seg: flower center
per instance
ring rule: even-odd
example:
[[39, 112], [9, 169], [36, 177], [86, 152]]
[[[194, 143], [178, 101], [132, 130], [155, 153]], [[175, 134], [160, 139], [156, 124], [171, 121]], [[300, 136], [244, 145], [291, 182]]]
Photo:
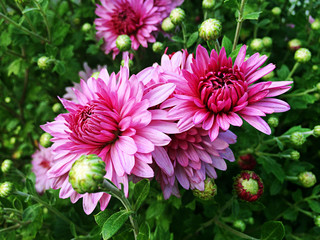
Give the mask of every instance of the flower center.
[[45, 161], [42, 161], [39, 165], [44, 168], [47, 169], [49, 169], [51, 165], [49, 161], [43, 160]]
[[242, 73], [231, 68], [226, 67], [222, 67], [216, 71], [207, 71], [205, 76], [200, 77], [198, 87], [199, 94], [202, 101], [206, 105], [208, 109], [215, 113], [222, 112], [226, 113], [233, 110], [232, 109], [247, 90], [247, 84], [244, 80], [244, 77]]
[[139, 20], [131, 6], [127, 6], [127, 4], [122, 4], [113, 14], [111, 18], [112, 18], [113, 29], [115, 30], [116, 34], [120, 35], [125, 34], [130, 35], [136, 32], [139, 26], [140, 28]]

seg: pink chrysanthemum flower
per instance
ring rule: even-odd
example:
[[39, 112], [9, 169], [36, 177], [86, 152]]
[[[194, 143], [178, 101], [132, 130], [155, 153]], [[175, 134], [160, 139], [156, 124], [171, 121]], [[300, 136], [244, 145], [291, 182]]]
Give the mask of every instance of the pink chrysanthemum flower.
[[231, 58], [226, 58], [226, 53], [223, 47], [219, 55], [213, 49], [209, 57], [207, 50], [199, 45], [196, 52], [196, 56], [191, 65], [191, 70], [182, 70], [184, 80], [178, 75], [175, 81], [177, 93], [173, 99], [168, 100], [167, 106], [175, 106], [169, 111], [169, 116], [174, 116], [179, 118], [178, 126], [181, 131], [185, 131], [193, 127], [198, 124], [202, 124], [202, 129], [207, 130], [212, 141], [216, 139], [220, 130], [225, 131], [229, 129], [230, 125], [241, 126], [243, 122], [240, 116], [251, 125], [266, 134], [270, 134], [271, 130], [266, 122], [260, 117], [276, 112], [283, 112], [290, 109], [289, 105], [285, 102], [274, 97], [279, 95], [289, 90], [291, 81], [264, 82], [254, 83], [259, 79], [273, 70], [275, 67], [272, 63], [258, 70], [268, 57], [256, 53], [245, 61], [246, 51], [246, 45], [241, 48], [237, 57], [233, 65]]
[[[105, 66], [107, 65], [102, 66], [98, 65], [96, 69], [91, 69], [86, 62], [83, 64], [84, 70], [85, 71], [80, 71], [79, 74], [80, 79], [86, 81], [91, 77], [93, 73], [98, 72], [102, 69], [107, 67]], [[63, 98], [74, 102], [77, 103], [78, 103], [77, 98], [75, 94], [73, 89], [75, 89], [80, 90], [81, 88], [80, 83], [75, 83], [74, 81], [73, 86], [74, 87], [66, 87], [66, 92], [63, 96]]]
[[185, 132], [169, 136], [173, 139], [168, 146], [162, 147], [156, 147], [153, 156], [155, 160], [154, 168], [155, 168], [157, 182], [160, 182], [165, 199], [169, 198], [171, 194], [179, 197], [178, 182], [184, 189], [197, 189], [204, 192], [204, 182], [207, 176], [211, 178], [218, 178], [215, 169], [226, 170], [227, 166], [224, 159], [231, 161], [235, 160], [234, 155], [228, 145], [236, 142], [236, 136], [231, 131], [221, 132], [216, 139], [212, 142], [208, 135], [208, 131], [202, 129], [201, 126], [196, 126]]
[[155, 42], [155, 37], [151, 34], [158, 29], [157, 25], [159, 25], [162, 20], [158, 11], [158, 8], [154, 6], [153, 0], [101, 0], [101, 5], [97, 5], [96, 13], [100, 18], [95, 19], [95, 23], [97, 31], [97, 36], [99, 39], [104, 38], [104, 43], [103, 47], [106, 54], [107, 54], [113, 51], [113, 58], [120, 52], [116, 46], [116, 40], [119, 35], [125, 34], [129, 36], [132, 42], [131, 49], [137, 50], [141, 44], [145, 49], [148, 45], [148, 42], [152, 43]]
[[81, 90], [74, 90], [78, 100], [79, 104], [66, 100], [60, 99], [69, 113], [61, 114], [52, 122], [42, 126], [44, 130], [52, 135], [54, 164], [48, 173], [49, 177], [54, 179], [52, 186], [55, 190], [60, 188], [60, 198], [70, 198], [73, 203], [83, 197], [83, 206], [86, 213], [90, 215], [99, 201], [101, 210], [105, 209], [110, 199], [110, 195], [103, 193], [79, 194], [73, 190], [68, 180], [68, 174], [72, 165], [82, 154], [97, 154], [106, 164], [106, 178], [110, 179], [119, 189], [121, 182], [124, 186], [124, 191], [128, 195], [128, 174], [143, 178], [150, 178], [154, 176], [153, 169], [148, 165], [152, 163], [151, 153], [156, 146], [165, 146], [172, 140], [164, 132], [175, 127], [171, 123], [162, 121], [166, 116], [166, 112], [161, 110], [148, 110], [154, 106], [161, 104], [174, 91], [175, 85], [170, 83], [156, 86], [146, 92], [141, 78], [134, 75], [129, 78], [129, 68], [123, 67], [118, 74], [112, 73], [110, 77], [106, 69], [101, 70], [98, 79], [89, 78], [87, 82], [81, 80]]
[[39, 150], [36, 151], [32, 156], [32, 170], [36, 177], [36, 182], [35, 186], [36, 190], [39, 194], [41, 194], [46, 190], [50, 188], [53, 181], [53, 180], [48, 178], [46, 174], [53, 164], [53, 156], [51, 147], [47, 148], [42, 147], [44, 146], [39, 145]]
[[179, 6], [185, 1], [183, 0], [154, 0], [154, 6], [157, 7], [158, 7], [158, 12], [160, 13], [161, 19], [168, 17], [171, 11], [172, 10], [178, 6]]

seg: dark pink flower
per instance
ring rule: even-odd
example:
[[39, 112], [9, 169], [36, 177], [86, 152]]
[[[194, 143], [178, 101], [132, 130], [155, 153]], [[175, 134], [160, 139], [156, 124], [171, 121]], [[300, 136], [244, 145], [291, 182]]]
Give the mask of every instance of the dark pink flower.
[[99, 39], [104, 38], [104, 43], [103, 47], [106, 54], [107, 54], [113, 51], [113, 58], [120, 52], [116, 46], [116, 40], [118, 36], [124, 34], [129, 36], [132, 42], [132, 49], [137, 50], [141, 44], [145, 49], [149, 43], [155, 42], [155, 37], [153, 36], [153, 32], [158, 30], [158, 26], [162, 20], [157, 7], [154, 6], [153, 0], [101, 0], [101, 5], [97, 5], [97, 8], [95, 12], [99, 17], [95, 21], [97, 32], [97, 36]]
[[50, 188], [53, 181], [53, 180], [48, 178], [46, 174], [53, 164], [53, 156], [51, 147], [47, 148], [42, 147], [44, 146], [39, 145], [39, 150], [36, 151], [32, 156], [32, 170], [36, 177], [36, 182], [35, 186], [36, 190], [39, 194], [41, 194], [46, 190]]
[[154, 6], [158, 8], [158, 12], [159, 12], [162, 19], [168, 17], [171, 11], [172, 10], [176, 7], [181, 5], [184, 1], [185, 0], [154, 0]]
[[175, 85], [170, 83], [162, 84], [146, 90], [141, 77], [134, 75], [130, 77], [128, 67], [123, 67], [118, 74], [113, 73], [109, 75], [106, 69], [101, 70], [97, 78], [89, 78], [87, 82], [81, 80], [81, 90], [74, 89], [78, 103], [62, 99], [63, 106], [70, 112], [58, 115], [55, 120], [42, 126], [44, 130], [52, 135], [54, 163], [48, 173], [49, 177], [53, 179], [53, 189], [60, 189], [60, 198], [70, 198], [73, 203], [83, 197], [83, 206], [86, 213], [90, 215], [99, 201], [101, 210], [105, 209], [110, 199], [110, 195], [103, 193], [78, 194], [72, 187], [68, 180], [68, 174], [72, 165], [81, 155], [96, 154], [106, 163], [106, 178], [110, 179], [119, 189], [121, 182], [124, 186], [124, 191], [128, 195], [128, 175], [134, 175], [141, 178], [150, 178], [154, 176], [153, 169], [148, 165], [152, 163], [151, 153], [156, 146], [165, 146], [172, 140], [163, 132], [177, 131], [176, 125], [162, 120], [166, 118], [166, 112], [162, 110], [153, 111], [149, 109], [162, 103], [174, 91]]
[[199, 45], [196, 52], [196, 56], [191, 65], [191, 70], [182, 70], [183, 76], [177, 75], [176, 80], [170, 80], [176, 84], [176, 93], [174, 99], [169, 99], [167, 103], [163, 103], [168, 107], [173, 106], [169, 113], [169, 117], [173, 116], [179, 119], [178, 126], [181, 131], [185, 131], [193, 127], [198, 124], [201, 124], [203, 129], [207, 130], [212, 141], [215, 140], [221, 130], [225, 131], [229, 129], [230, 125], [241, 126], [243, 122], [240, 116], [251, 125], [266, 134], [270, 134], [271, 130], [267, 123], [261, 117], [276, 112], [283, 112], [290, 109], [289, 105], [285, 102], [274, 97], [279, 95], [289, 90], [291, 81], [263, 82], [256, 83], [260, 78], [269, 73], [276, 67], [272, 63], [259, 69], [263, 64], [267, 58], [256, 53], [246, 60], [246, 46], [242, 46], [234, 63], [233, 64], [231, 58], [226, 58], [226, 53], [223, 47], [219, 55], [213, 49], [209, 57], [207, 50]]

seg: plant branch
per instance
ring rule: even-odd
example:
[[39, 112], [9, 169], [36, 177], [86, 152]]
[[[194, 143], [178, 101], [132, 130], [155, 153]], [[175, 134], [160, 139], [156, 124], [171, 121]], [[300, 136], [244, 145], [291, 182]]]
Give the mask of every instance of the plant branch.
[[235, 50], [238, 43], [240, 33], [243, 21], [244, 21], [243, 16], [244, 8], [246, 1], [247, 0], [241, 0], [241, 2], [239, 14], [237, 21], [236, 33], [235, 34], [233, 45], [232, 51], [234, 51]]
[[48, 22], [47, 17], [40, 4], [36, 1], [34, 1], [34, 2], [39, 10], [43, 18], [44, 22], [46, 26], [48, 37], [49, 42], [51, 42], [51, 33]]

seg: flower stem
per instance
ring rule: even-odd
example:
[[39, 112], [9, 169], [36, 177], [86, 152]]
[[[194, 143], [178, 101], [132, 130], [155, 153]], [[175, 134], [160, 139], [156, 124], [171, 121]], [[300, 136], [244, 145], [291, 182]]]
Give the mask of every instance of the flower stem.
[[34, 2], [39, 10], [41, 14], [43, 17], [44, 22], [46, 26], [48, 37], [50, 43], [51, 41], [51, 33], [48, 22], [46, 15], [43, 10], [43, 9], [40, 4], [36, 1], [34, 1]]
[[83, 229], [79, 227], [75, 224], [69, 219], [62, 214], [56, 209], [54, 208], [50, 205], [44, 201], [35, 196], [19, 191], [18, 191], [13, 192], [17, 195], [28, 198], [28, 197], [41, 204], [49, 210], [55, 214], [61, 219], [67, 223], [69, 224], [73, 224], [78, 231], [83, 234], [87, 234], [87, 232], [83, 230]]
[[246, 1], [247, 0], [241, 0], [240, 10], [239, 11], [239, 15], [237, 20], [237, 24], [236, 31], [234, 39], [232, 51], [234, 51], [236, 48], [238, 42], [241, 29], [243, 21], [244, 21], [243, 16], [244, 8]]
[[187, 48], [187, 44], [186, 33], [186, 27], [184, 23], [181, 24], [182, 29], [183, 39], [184, 44], [184, 48]]
[[294, 181], [298, 180], [298, 177], [296, 176], [286, 176], [285, 179], [290, 181]]
[[291, 71], [285, 80], [289, 80], [292, 76], [296, 70], [299, 66], [299, 62], [296, 62]]
[[116, 197], [123, 205], [127, 211], [133, 211], [134, 213], [129, 216], [129, 219], [132, 226], [133, 227], [134, 235], [135, 240], [136, 240], [139, 232], [139, 228], [138, 223], [136, 219], [136, 214], [133, 209], [130, 203], [123, 193], [124, 192], [120, 191], [116, 186], [115, 187], [112, 183], [105, 179], [103, 182], [102, 186], [103, 190], [114, 197]]
[[318, 90], [317, 89], [315, 86], [314, 88], [305, 90], [305, 91], [299, 93], [295, 93], [283, 95], [283, 97], [293, 97], [302, 96], [306, 94], [311, 93]]
[[219, 39], [216, 39], [215, 44], [215, 49], [218, 54], [220, 51], [220, 44], [218, 40]]

